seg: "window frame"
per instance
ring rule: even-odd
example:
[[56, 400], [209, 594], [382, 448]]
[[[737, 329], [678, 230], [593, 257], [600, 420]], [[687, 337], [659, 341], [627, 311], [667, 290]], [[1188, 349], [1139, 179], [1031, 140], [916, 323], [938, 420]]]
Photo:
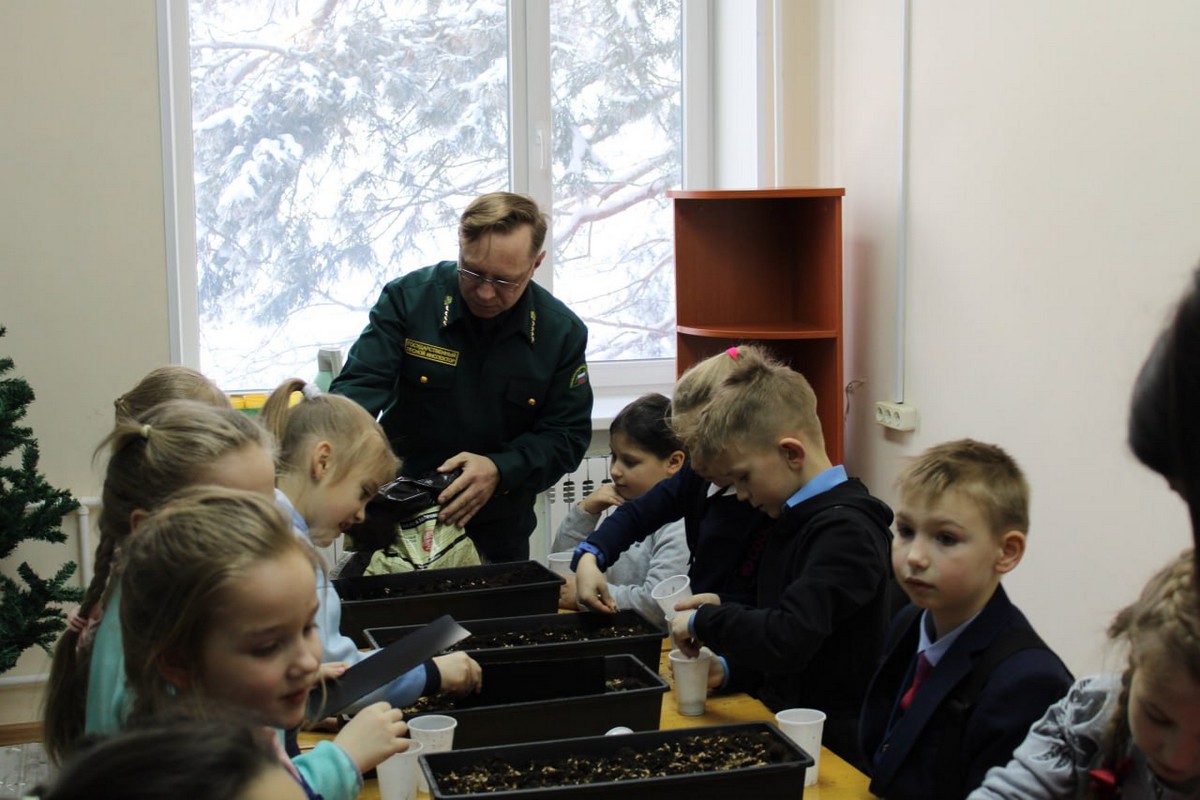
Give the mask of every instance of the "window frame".
[[[198, 368], [200, 361], [190, 77], [188, 0], [156, 0], [158, 25], [168, 316], [170, 361]], [[546, 0], [508, 0], [510, 148], [509, 169], [511, 189], [531, 195], [545, 208], [550, 208], [552, 195], [549, 141], [551, 102], [549, 73], [550, 13]], [[683, 0], [683, 99], [682, 188], [707, 185], [713, 172], [712, 97], [712, 0]], [[593, 362], [589, 364], [596, 401], [593, 424], [603, 429], [625, 403], [648, 390], [669, 394], [675, 378], [674, 359], [649, 359]], [[534, 280], [553, 292], [553, 268], [537, 270]], [[547, 243], [548, 258], [552, 258], [552, 242]], [[529, 86], [540, 86], [535, 94]]]

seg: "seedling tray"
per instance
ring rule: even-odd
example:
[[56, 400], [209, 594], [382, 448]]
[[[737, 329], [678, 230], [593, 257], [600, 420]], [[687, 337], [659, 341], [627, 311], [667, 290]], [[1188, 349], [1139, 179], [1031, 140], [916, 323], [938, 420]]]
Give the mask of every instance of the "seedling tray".
[[[532, 799], [621, 798], [625, 800], [692, 800], [715, 797], [803, 798], [805, 772], [815, 761], [770, 723], [758, 722], [574, 739], [471, 749], [457, 749], [419, 756], [419, 762], [436, 800], [473, 800], [485, 798]], [[615, 778], [635, 765], [648, 766], [652, 772], [670, 762], [683, 765], [679, 774]], [[565, 785], [569, 776], [591, 781]], [[539, 776], [554, 775], [539, 784]]]
[[360, 576], [337, 579], [333, 582], [342, 604], [341, 632], [354, 640], [360, 648], [370, 646], [364, 630], [368, 628], [425, 624], [447, 613], [459, 621], [474, 619], [553, 613], [557, 608], [559, 591], [564, 579], [533, 560], [372, 576]]
[[[635, 610], [624, 610], [613, 615], [593, 613], [548, 614], [492, 619], [477, 619], [462, 624], [473, 635], [455, 646], [467, 652], [480, 663], [594, 656], [627, 653], [632, 654], [653, 671], [658, 671], [664, 635], [659, 627]], [[382, 647], [417, 630], [418, 625], [387, 628], [368, 628], [365, 635], [371, 646]]]
[[501, 662], [484, 665], [483, 691], [478, 695], [453, 699], [453, 708], [437, 708], [440, 698], [425, 700], [404, 712], [409, 720], [425, 713], [441, 713], [458, 718], [454, 739], [454, 749], [490, 746], [603, 734], [614, 727], [625, 726], [634, 730], [649, 731], [658, 729], [663, 697], [669, 689], [665, 681], [635, 658], [627, 654], [564, 660]]

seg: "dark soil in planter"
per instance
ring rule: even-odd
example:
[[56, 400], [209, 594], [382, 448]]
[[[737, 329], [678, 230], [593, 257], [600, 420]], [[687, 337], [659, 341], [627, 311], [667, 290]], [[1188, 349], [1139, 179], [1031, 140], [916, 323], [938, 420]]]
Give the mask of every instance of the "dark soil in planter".
[[[466, 621], [462, 624], [473, 634], [456, 645], [456, 649], [467, 652], [482, 664], [504, 661], [533, 660], [627, 653], [634, 655], [653, 671], [658, 671], [664, 632], [635, 610], [625, 610], [611, 616], [591, 613], [569, 614], [558, 613]], [[418, 630], [416, 626], [371, 627], [364, 633], [373, 646], [384, 647]]]
[[537, 562], [526, 561], [371, 576], [338, 578], [333, 583], [342, 603], [341, 631], [362, 647], [371, 645], [365, 629], [420, 625], [447, 614], [459, 621], [554, 613], [557, 607], [559, 591], [565, 580]]
[[[430, 697], [421, 697], [413, 704], [402, 709], [406, 719], [417, 714], [430, 713], [439, 713], [455, 710], [461, 707], [470, 707], [477, 704], [472, 697], [462, 698], [446, 693], [440, 693]], [[605, 679], [603, 691], [607, 694], [650, 688], [653, 684], [639, 676], [623, 676]], [[488, 670], [485, 666], [485, 675]]]
[[451, 575], [438, 576], [439, 571], [435, 570], [423, 575], [423, 579], [410, 581], [403, 586], [387, 586], [363, 589], [354, 599], [359, 600], [369, 600], [404, 596], [499, 588], [540, 582], [545, 578], [546, 570], [533, 562], [516, 563], [511, 569], [506, 569], [479, 576]]
[[495, 757], [485, 757], [475, 764], [437, 774], [437, 780], [441, 795], [453, 795], [568, 786], [600, 782], [625, 781], [673, 775], [688, 775], [770, 765], [796, 759], [794, 752], [765, 730], [724, 732], [699, 732], [645, 749], [624, 746], [608, 756], [571, 755], [556, 757], [515, 760], [510, 763]]
[[568, 628], [516, 631], [504, 631], [480, 634], [473, 634], [454, 645], [447, 651], [503, 648], [565, 642], [574, 642], [640, 636], [650, 633], [659, 633], [657, 630], [640, 625], [614, 625], [590, 629], [580, 628]]

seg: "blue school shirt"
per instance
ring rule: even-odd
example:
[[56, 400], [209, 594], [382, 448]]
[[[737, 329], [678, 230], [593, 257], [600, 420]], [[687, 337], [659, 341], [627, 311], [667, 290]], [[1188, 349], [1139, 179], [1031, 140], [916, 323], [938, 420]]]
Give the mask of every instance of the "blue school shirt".
[[[361, 652], [352, 639], [340, 634], [341, 600], [323, 568], [317, 570], [317, 593], [319, 604], [316, 619], [316, 624], [322, 643], [322, 662], [346, 662], [352, 666], [375, 652]], [[430, 670], [437, 670], [431, 662], [427, 662], [399, 676], [388, 684], [362, 698], [348, 709], [351, 713], [380, 700], [385, 700], [395, 707], [409, 706], [420, 698], [429, 684], [440, 686], [440, 675], [430, 681]], [[276, 488], [275, 493], [278, 506], [289, 514], [296, 535], [311, 544], [307, 523], [283, 492]]]

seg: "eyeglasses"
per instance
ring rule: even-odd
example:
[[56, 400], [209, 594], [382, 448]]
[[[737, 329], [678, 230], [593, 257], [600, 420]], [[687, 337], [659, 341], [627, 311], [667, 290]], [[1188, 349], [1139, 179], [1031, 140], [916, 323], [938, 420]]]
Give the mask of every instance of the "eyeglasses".
[[472, 286], [476, 287], [486, 284], [491, 284], [494, 290], [510, 293], [515, 293], [521, 289], [528, 277], [528, 275], [517, 282], [488, 277], [467, 269], [459, 267], [457, 271], [460, 278]]

